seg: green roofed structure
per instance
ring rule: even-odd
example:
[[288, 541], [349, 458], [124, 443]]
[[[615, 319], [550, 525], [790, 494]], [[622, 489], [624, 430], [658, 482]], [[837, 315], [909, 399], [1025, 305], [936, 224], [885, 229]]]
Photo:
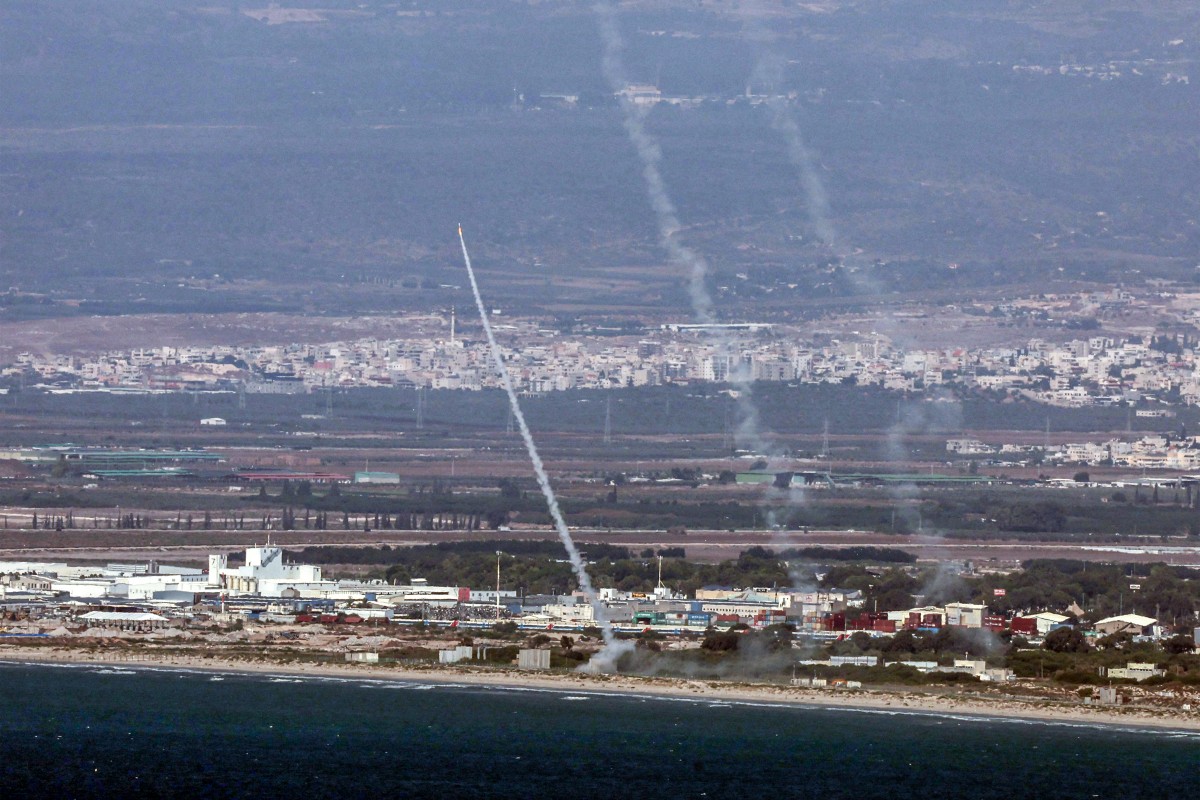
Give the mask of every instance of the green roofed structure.
[[398, 473], [391, 472], [371, 471], [360, 471], [354, 473], [354, 484], [374, 484], [395, 485], [400, 483], [400, 477]]

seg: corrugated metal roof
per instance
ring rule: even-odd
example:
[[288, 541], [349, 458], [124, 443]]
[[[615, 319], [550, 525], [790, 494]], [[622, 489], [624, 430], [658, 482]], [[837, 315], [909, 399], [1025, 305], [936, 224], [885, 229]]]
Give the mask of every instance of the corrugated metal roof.
[[1096, 625], [1114, 622], [1119, 622], [1126, 623], [1142, 627], [1146, 627], [1157, 623], [1157, 619], [1134, 614], [1126, 614], [1124, 615], [1111, 617], [1099, 620]]

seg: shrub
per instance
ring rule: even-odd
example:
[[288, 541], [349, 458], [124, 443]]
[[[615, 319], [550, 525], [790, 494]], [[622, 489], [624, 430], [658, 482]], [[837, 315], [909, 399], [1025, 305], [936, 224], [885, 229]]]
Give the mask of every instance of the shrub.
[[1101, 679], [1098, 673], [1082, 669], [1065, 669], [1054, 674], [1053, 679], [1057, 682], [1067, 684], [1096, 684], [1107, 679]]

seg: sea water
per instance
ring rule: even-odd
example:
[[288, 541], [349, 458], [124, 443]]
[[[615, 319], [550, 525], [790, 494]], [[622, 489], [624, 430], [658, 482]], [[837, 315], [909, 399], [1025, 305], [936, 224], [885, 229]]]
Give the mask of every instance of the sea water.
[[1200, 735], [1183, 732], [898, 712], [880, 712], [621, 695], [577, 690], [551, 691], [423, 683], [222, 673], [146, 668], [0, 664], [0, 797], [410, 798], [718, 798], [1177, 798], [1200, 797]]

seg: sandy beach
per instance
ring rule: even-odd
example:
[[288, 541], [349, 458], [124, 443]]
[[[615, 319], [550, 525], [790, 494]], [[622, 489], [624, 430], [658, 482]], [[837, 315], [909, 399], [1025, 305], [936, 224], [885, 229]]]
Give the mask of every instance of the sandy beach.
[[538, 674], [505, 669], [451, 666], [423, 668], [349, 663], [344, 664], [300, 665], [275, 662], [264, 659], [238, 659], [162, 654], [95, 652], [64, 648], [31, 649], [0, 645], [0, 661], [197, 670], [220, 672], [416, 682], [575, 693], [638, 694], [712, 702], [758, 703], [975, 717], [1014, 718], [1059, 724], [1076, 724], [1200, 731], [1200, 709], [1150, 707], [1142, 705], [1106, 706], [953, 692], [940, 694], [894, 689], [811, 689], [779, 685], [706, 680], [558, 672]]

